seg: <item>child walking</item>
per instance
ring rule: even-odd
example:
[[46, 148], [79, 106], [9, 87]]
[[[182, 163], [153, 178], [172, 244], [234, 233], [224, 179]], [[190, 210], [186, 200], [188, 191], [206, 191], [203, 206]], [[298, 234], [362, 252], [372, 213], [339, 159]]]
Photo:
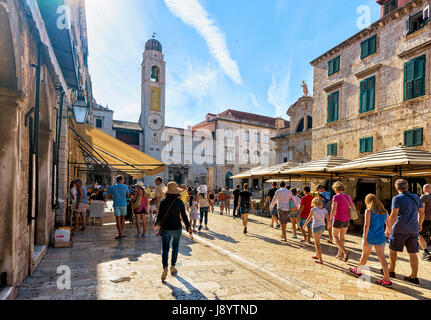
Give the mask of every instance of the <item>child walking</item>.
[[196, 225], [199, 218], [200, 217], [198, 211], [198, 205], [193, 195], [190, 195], [188, 204], [187, 209], [190, 215], [190, 222], [192, 227], [193, 225], [193, 232], [197, 232], [196, 229]]
[[373, 247], [375, 250], [382, 267], [382, 270], [385, 278], [377, 281], [377, 284], [387, 287], [391, 287], [392, 283], [390, 279], [389, 267], [385, 257], [385, 248], [386, 244], [385, 227], [388, 222], [388, 213], [382, 203], [375, 194], [370, 194], [366, 197], [365, 202], [367, 209], [365, 213], [365, 220], [363, 238], [363, 252], [358, 267], [348, 269], [351, 273], [358, 277], [362, 276], [362, 269], [366, 264]]
[[307, 225], [312, 219], [312, 230], [315, 243], [316, 252], [316, 256], [312, 257], [315, 263], [323, 264], [322, 251], [320, 241], [322, 235], [325, 231], [326, 227], [325, 222], [325, 218], [329, 221], [329, 214], [326, 208], [324, 208], [322, 200], [315, 198], [312, 202], [312, 208], [309, 216], [304, 225]]

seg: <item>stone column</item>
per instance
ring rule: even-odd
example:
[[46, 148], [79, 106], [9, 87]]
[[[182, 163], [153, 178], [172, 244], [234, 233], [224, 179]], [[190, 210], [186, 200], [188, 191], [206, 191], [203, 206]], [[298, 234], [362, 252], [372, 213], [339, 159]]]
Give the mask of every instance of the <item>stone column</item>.
[[18, 259], [18, 253], [16, 249], [19, 238], [19, 201], [18, 197], [20, 194], [20, 160], [20, 139], [18, 130], [20, 119], [20, 110], [18, 104], [18, 99], [22, 96], [22, 92], [12, 89], [0, 88], [0, 103], [2, 114], [0, 117], [0, 173], [0, 193], [2, 198], [0, 204], [0, 272], [7, 272], [7, 285], [12, 286], [17, 285], [19, 280], [18, 277], [19, 270]]

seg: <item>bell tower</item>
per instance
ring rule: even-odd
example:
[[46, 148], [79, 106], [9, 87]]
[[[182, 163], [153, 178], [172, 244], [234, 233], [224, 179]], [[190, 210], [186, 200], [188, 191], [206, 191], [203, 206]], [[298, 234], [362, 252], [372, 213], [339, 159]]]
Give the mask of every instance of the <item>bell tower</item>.
[[[141, 97], [141, 109], [140, 124], [144, 131], [144, 152], [157, 160], [161, 160], [162, 148], [162, 143], [161, 139], [162, 133], [165, 127], [165, 76], [166, 64], [162, 50], [162, 45], [155, 39], [153, 34], [153, 38], [147, 41], [143, 55], [142, 70]], [[154, 177], [145, 178], [145, 184], [154, 185]]]

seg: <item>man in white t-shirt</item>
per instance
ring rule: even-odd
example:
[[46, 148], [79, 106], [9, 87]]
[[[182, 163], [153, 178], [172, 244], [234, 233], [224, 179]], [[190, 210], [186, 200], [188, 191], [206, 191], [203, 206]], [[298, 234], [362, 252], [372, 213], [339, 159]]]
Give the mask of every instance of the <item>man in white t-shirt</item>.
[[294, 197], [291, 191], [286, 188], [286, 182], [282, 182], [280, 185], [280, 189], [276, 192], [271, 204], [270, 209], [270, 213], [277, 204], [279, 218], [282, 228], [282, 241], [287, 242], [287, 238], [286, 231], [287, 224], [290, 219], [290, 204], [290, 200], [295, 201]]

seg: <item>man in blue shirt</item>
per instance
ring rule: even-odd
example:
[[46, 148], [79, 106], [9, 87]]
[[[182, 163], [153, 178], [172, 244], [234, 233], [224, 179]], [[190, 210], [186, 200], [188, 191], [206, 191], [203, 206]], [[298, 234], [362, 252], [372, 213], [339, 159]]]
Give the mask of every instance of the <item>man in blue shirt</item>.
[[124, 180], [121, 176], [117, 178], [117, 183], [115, 186], [111, 186], [108, 190], [109, 198], [115, 200], [113, 205], [116, 218], [117, 229], [120, 235], [114, 239], [119, 239], [124, 238], [123, 231], [125, 223], [125, 218], [127, 214], [127, 200], [130, 196], [129, 190], [127, 186], [123, 184]]
[[388, 220], [388, 225], [385, 236], [389, 237], [390, 257], [390, 276], [395, 278], [395, 270], [398, 252], [403, 252], [405, 246], [410, 256], [410, 263], [412, 271], [411, 275], [403, 279], [414, 284], [419, 284], [419, 279], [417, 278], [419, 261], [417, 255], [419, 252], [419, 234], [422, 228], [422, 223], [419, 223], [419, 219], [423, 223], [425, 213], [420, 198], [416, 195], [408, 191], [408, 182], [403, 179], [397, 180], [395, 186], [399, 194], [393, 198], [392, 205], [392, 213]]

